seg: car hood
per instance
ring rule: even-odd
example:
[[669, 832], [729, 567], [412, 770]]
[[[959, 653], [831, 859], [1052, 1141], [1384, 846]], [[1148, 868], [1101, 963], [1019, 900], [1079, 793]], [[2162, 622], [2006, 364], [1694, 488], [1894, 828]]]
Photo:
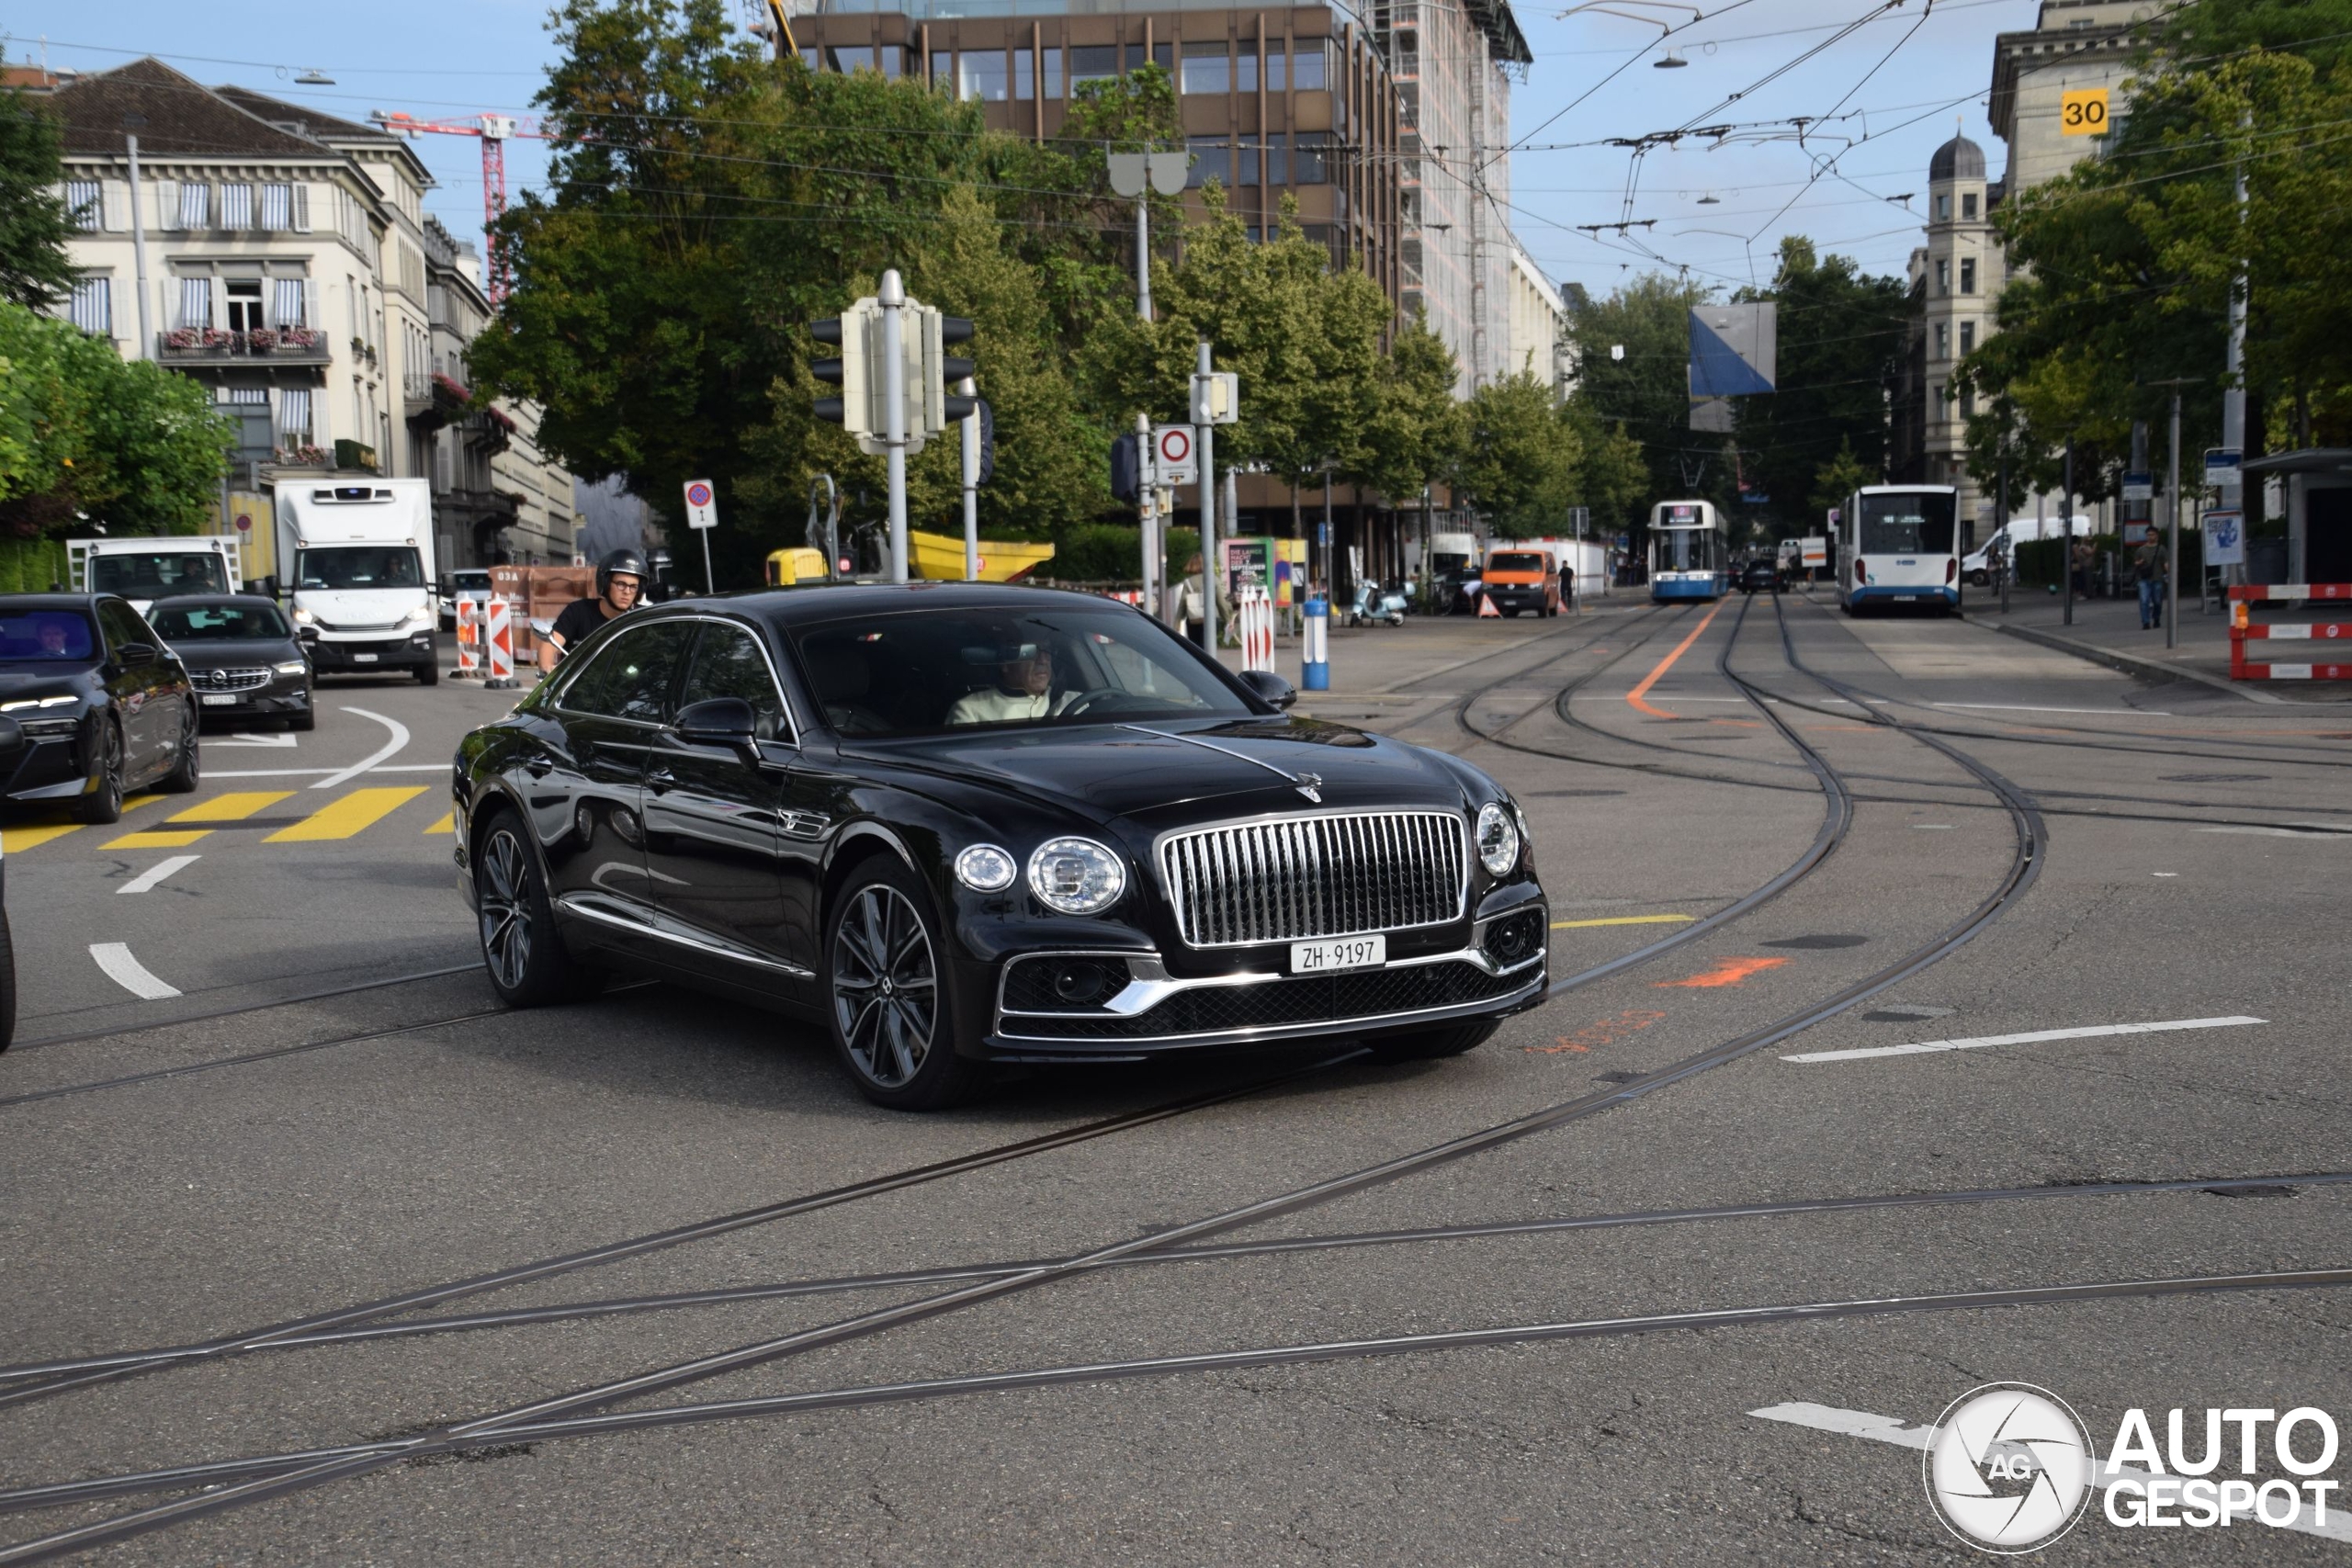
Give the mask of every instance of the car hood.
[[424, 601], [423, 588], [379, 588], [346, 590], [300, 590], [296, 596], [302, 606], [337, 627], [376, 626], [396, 623]]
[[13, 696], [21, 692], [30, 691], [38, 694], [85, 694], [89, 689], [87, 679], [94, 671], [91, 665], [76, 662], [68, 662], [54, 666], [43, 667], [26, 664], [0, 666], [0, 696]]
[[986, 789], [992, 788], [1161, 829], [1176, 818], [1198, 817], [1201, 805], [1217, 801], [1225, 811], [1289, 810], [1363, 806], [1432, 806], [1459, 810], [1466, 799], [1464, 783], [1443, 760], [1413, 746], [1331, 723], [1290, 716], [1240, 720], [1152, 721], [950, 736], [854, 745], [859, 753]]
[[216, 668], [248, 668], [300, 660], [302, 655], [298, 646], [289, 638], [261, 639], [193, 639], [169, 644], [170, 650], [191, 671], [205, 671]]

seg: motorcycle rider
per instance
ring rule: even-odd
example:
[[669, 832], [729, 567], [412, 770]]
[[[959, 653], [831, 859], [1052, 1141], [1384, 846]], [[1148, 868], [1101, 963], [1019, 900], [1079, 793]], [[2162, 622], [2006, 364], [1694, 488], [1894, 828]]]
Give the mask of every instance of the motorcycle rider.
[[604, 622], [638, 606], [649, 571], [643, 558], [634, 549], [625, 547], [608, 553], [596, 568], [596, 598], [576, 600], [558, 615], [549, 633], [538, 640], [537, 663], [542, 672], [553, 671], [572, 648], [594, 633]]

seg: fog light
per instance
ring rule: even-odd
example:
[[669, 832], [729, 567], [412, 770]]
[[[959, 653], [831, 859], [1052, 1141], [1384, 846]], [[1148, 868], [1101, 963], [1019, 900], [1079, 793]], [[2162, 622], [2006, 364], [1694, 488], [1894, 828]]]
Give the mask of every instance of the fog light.
[[1072, 961], [1056, 966], [1052, 978], [1053, 992], [1058, 1000], [1072, 1005], [1084, 1005], [1093, 1002], [1107, 993], [1111, 987], [1111, 979], [1103, 966], [1091, 962]]
[[1489, 924], [1484, 942], [1485, 950], [1493, 960], [1505, 964], [1514, 964], [1533, 954], [1541, 947], [1544, 931], [1544, 912], [1539, 908], [1515, 912], [1498, 919]]

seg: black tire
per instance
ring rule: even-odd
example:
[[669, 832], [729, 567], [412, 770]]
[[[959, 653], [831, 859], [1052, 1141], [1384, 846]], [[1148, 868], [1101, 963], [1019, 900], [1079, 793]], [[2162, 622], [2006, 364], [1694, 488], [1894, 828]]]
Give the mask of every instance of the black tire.
[[603, 989], [604, 974], [572, 962], [556, 928], [542, 874], [519, 815], [505, 809], [494, 815], [482, 834], [473, 866], [479, 933], [488, 976], [501, 1002], [512, 1007], [530, 1007], [593, 998]]
[[0, 1052], [5, 1052], [12, 1043], [17, 1021], [17, 1004], [16, 976], [13, 956], [13, 943], [5, 908], [0, 908]]
[[946, 1109], [967, 1097], [981, 1081], [981, 1066], [956, 1054], [956, 1026], [944, 943], [928, 889], [895, 856], [870, 859], [853, 873], [830, 910], [824, 953], [825, 1009], [838, 1056], [863, 1096], [876, 1104], [894, 1110], [926, 1111]]
[[437, 685], [440, 679], [440, 670], [436, 660], [417, 668], [415, 673], [418, 682], [422, 685], [430, 687]]
[[287, 727], [289, 731], [307, 732], [316, 728], [315, 693], [311, 688], [306, 687], [304, 708], [288, 716]]
[[156, 786], [161, 792], [183, 794], [195, 792], [200, 786], [200, 714], [191, 707], [184, 729], [176, 765]]
[[1374, 1062], [1396, 1063], [1452, 1057], [1463, 1055], [1483, 1043], [1499, 1029], [1499, 1020], [1488, 1020], [1464, 1024], [1452, 1025], [1365, 1043]]
[[96, 773], [97, 787], [78, 797], [71, 812], [78, 822], [92, 825], [109, 825], [119, 821], [122, 814], [124, 745], [119, 724], [109, 717], [100, 720], [103, 730]]

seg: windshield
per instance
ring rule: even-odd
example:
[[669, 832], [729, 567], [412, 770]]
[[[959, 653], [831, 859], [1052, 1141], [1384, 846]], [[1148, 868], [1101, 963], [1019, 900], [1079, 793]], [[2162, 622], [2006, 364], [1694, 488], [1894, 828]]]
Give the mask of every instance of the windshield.
[[1487, 563], [1488, 571], [1541, 572], [1546, 570], [1546, 557], [1530, 552], [1490, 555]]
[[0, 663], [88, 661], [93, 659], [96, 641], [94, 627], [87, 617], [76, 610], [0, 610]]
[[231, 592], [234, 585], [227, 581], [220, 556], [209, 552], [147, 551], [133, 553], [107, 553], [91, 558], [91, 585], [94, 591], [114, 592], [139, 599], [151, 599], [166, 594]]
[[148, 615], [149, 624], [167, 644], [208, 640], [265, 640], [288, 638], [291, 634], [277, 608], [271, 604], [248, 604], [157, 605]]
[[1717, 536], [1712, 530], [1701, 528], [1654, 528], [1651, 535], [1653, 570], [1658, 571], [1705, 571], [1718, 570]]
[[1867, 495], [1860, 497], [1858, 553], [1865, 555], [1950, 553], [1954, 536], [1955, 496], [1943, 492]]
[[490, 573], [485, 570], [458, 570], [452, 574], [453, 590], [460, 592], [487, 592], [491, 586]]
[[1158, 623], [1128, 612], [1056, 606], [1030, 611], [945, 610], [879, 615], [797, 631], [794, 645], [828, 723], [845, 736], [894, 736], [962, 729], [1152, 719], [1251, 716], [1251, 709]]
[[298, 578], [298, 588], [311, 590], [401, 589], [421, 588], [424, 584], [418, 550], [413, 546], [351, 546], [311, 548], [300, 552]]

